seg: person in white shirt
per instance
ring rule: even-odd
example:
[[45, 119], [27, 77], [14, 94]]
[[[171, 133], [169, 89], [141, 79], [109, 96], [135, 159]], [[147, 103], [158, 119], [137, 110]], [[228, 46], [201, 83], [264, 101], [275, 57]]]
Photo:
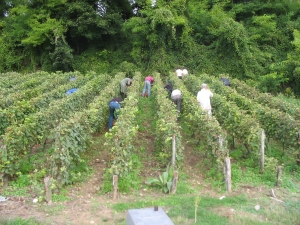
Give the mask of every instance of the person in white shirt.
[[179, 66], [175, 72], [176, 76], [180, 79], [182, 79], [182, 70], [180, 68]]
[[182, 71], [182, 75], [184, 78], [187, 74], [188, 76], [188, 72], [185, 66]]
[[174, 90], [173, 90], [171, 94], [171, 98], [173, 102], [174, 103], [175, 103], [177, 107], [177, 110], [180, 114], [181, 110], [181, 107], [182, 95], [180, 90], [176, 89]]
[[201, 86], [201, 90], [198, 92], [197, 97], [197, 101], [199, 102], [202, 109], [202, 110], [207, 111], [208, 115], [211, 116], [211, 105], [210, 98], [213, 97], [213, 93], [209, 90], [207, 84], [203, 83]]

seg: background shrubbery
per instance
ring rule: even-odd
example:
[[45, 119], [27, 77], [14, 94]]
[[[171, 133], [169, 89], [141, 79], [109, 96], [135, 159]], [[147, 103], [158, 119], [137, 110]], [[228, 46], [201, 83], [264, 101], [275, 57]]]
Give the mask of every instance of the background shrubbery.
[[299, 1], [283, 1], [279, 0], [265, 1], [254, 0], [250, 1], [243, 0], [237, 1], [219, 0], [215, 1], [205, 0], [194, 0], [158, 1], [154, 4], [144, 0], [132, 1], [123, 0], [118, 2], [106, 1], [93, 1], [85, 0], [68, 2], [61, 0], [49, 3], [35, 2], [30, 1], [25, 3], [14, 0], [0, 5], [0, 72], [14, 71], [23, 72], [33, 72], [37, 70], [44, 70], [50, 72], [60, 70], [65, 72], [75, 70], [84, 73], [92, 70], [98, 73], [104, 73], [118, 70], [127, 72], [129, 77], [136, 67], [143, 73], [148, 73], [154, 71], [161, 73], [163, 77], [180, 66], [186, 66], [191, 73], [203, 72], [215, 75], [226, 73], [238, 79], [247, 80], [262, 91], [275, 93], [282, 92], [290, 96], [300, 95], [299, 74], [300, 5]]

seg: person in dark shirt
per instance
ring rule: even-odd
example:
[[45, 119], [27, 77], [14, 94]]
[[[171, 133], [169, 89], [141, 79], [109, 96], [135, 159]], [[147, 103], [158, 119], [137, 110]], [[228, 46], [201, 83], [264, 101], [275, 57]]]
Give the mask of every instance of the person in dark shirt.
[[169, 82], [164, 86], [164, 88], [168, 93], [169, 99], [171, 96], [171, 94], [173, 90], [173, 86], [171, 81], [167, 81]]
[[109, 109], [110, 115], [109, 113], [108, 129], [111, 129], [112, 128], [114, 119], [117, 119], [118, 116], [116, 112], [116, 109], [120, 109], [121, 107], [120, 102], [124, 101], [123, 100], [123, 98], [115, 97], [117, 98], [113, 98], [109, 103]]
[[221, 80], [225, 86], [230, 86], [230, 81], [226, 78], [221, 78]]

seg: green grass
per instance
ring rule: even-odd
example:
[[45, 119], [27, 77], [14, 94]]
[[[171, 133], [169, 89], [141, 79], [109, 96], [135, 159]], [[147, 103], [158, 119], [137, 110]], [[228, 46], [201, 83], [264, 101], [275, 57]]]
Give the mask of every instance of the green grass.
[[46, 207], [42, 205], [39, 205], [39, 209], [45, 213], [51, 215], [59, 215], [63, 212], [62, 211], [66, 209], [66, 206], [62, 204], [54, 204]]
[[[138, 114], [136, 118], [137, 119], [137, 123], [139, 127], [139, 131], [142, 132], [147, 132], [149, 136], [150, 135], [153, 135], [155, 130], [156, 122], [156, 111], [155, 104], [153, 96], [149, 98], [140, 98], [139, 102], [138, 103]], [[150, 124], [150, 126], [148, 128], [143, 125], [144, 122], [149, 122]]]
[[292, 97], [288, 97], [282, 94], [280, 94], [275, 97], [281, 100], [285, 101], [298, 107], [300, 107], [300, 102], [298, 98]]
[[[129, 172], [126, 176], [122, 177], [119, 178], [118, 183], [118, 188], [121, 193], [127, 193], [131, 190], [134, 190], [139, 189], [142, 182], [142, 179], [139, 173], [141, 171], [142, 165], [140, 157], [136, 154], [132, 154], [132, 171]], [[112, 191], [112, 186], [111, 184], [112, 176], [107, 169], [104, 174], [104, 182], [100, 193], [107, 193]]]
[[66, 189], [62, 189], [59, 194], [53, 194], [52, 197], [52, 202], [65, 202], [69, 200], [70, 200], [68, 196], [66, 195], [68, 194]]
[[[199, 196], [186, 194], [179, 195], [168, 195], [158, 198], [148, 197], [132, 202], [112, 204], [112, 208], [119, 213], [132, 209], [152, 208], [156, 205], [163, 208], [174, 224], [197, 225], [231, 224], [236, 225], [244, 224], [255, 225], [268, 225], [299, 224], [300, 218], [299, 210], [300, 210], [300, 201], [289, 201], [284, 204], [280, 204], [266, 196], [266, 197], [251, 199], [244, 195], [228, 196], [221, 200], [217, 197]], [[258, 204], [261, 208], [257, 210], [253, 207]], [[199, 199], [196, 209], [196, 201], [197, 197]], [[195, 211], [197, 221], [195, 222]]]
[[26, 187], [18, 187], [10, 186], [6, 188], [1, 195], [6, 196], [15, 196], [20, 197], [22, 196], [27, 197], [31, 194], [28, 193], [28, 188]]
[[[169, 194], [168, 196], [155, 199], [145, 199], [140, 201], [127, 203], [120, 203], [113, 205], [113, 209], [120, 211], [124, 211], [130, 209], [147, 208], [151, 208], [156, 205], [160, 207], [164, 208], [170, 218], [175, 221], [179, 218], [183, 218], [189, 221], [194, 221], [195, 217], [195, 204], [196, 196], [178, 195], [173, 196]], [[197, 223], [192, 224], [227, 224], [228, 220], [214, 212], [210, 209], [221, 206], [232, 207], [236, 205], [243, 205], [247, 204], [246, 198], [242, 196], [236, 196], [238, 197], [226, 198], [220, 201], [218, 198], [204, 197], [200, 197], [200, 201], [198, 202], [197, 213]]]
[[8, 219], [2, 220], [0, 218], [0, 225], [40, 225], [45, 224], [40, 222], [39, 222], [32, 218], [33, 219], [27, 219], [16, 218], [12, 219]]

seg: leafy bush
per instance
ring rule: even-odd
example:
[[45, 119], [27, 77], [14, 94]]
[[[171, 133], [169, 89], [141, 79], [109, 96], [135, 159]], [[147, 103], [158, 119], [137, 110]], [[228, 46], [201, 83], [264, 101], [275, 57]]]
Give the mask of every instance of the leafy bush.
[[61, 40], [58, 40], [57, 45], [56, 43], [55, 49], [53, 53], [50, 53], [50, 57], [52, 61], [53, 65], [53, 70], [55, 71], [59, 71], [68, 72], [73, 70], [72, 65], [73, 61], [73, 57], [72, 53], [73, 51], [68, 44]]
[[119, 67], [114, 70], [116, 71], [120, 71], [125, 72], [126, 75], [124, 76], [131, 78], [134, 76], [134, 72], [137, 71], [138, 68], [137, 67], [135, 64], [125, 61], [123, 61], [119, 66]]
[[78, 56], [74, 56], [73, 65], [74, 70], [81, 71], [79, 72], [85, 73], [89, 71], [93, 71], [97, 73], [104, 73], [108, 72], [110, 65], [108, 61], [108, 59], [111, 55], [109, 51], [105, 50], [99, 51], [98, 50], [94, 48], [90, 48], [90, 49], [84, 52], [80, 55]]
[[17, 179], [13, 181], [12, 182], [12, 186], [17, 187], [26, 187], [26, 186], [30, 185], [31, 181], [30, 179], [30, 175], [25, 175], [21, 173], [18, 173], [19, 175]]
[[259, 77], [259, 82], [258, 87], [260, 91], [265, 92], [276, 93], [280, 91], [281, 91], [281, 87], [283, 83], [288, 81], [288, 78], [285, 77], [284, 74], [279, 74], [276, 72], [268, 74]]
[[172, 189], [173, 173], [172, 169], [168, 169], [168, 167], [165, 172], [164, 172], [158, 176], [158, 180], [157, 178], [149, 178], [146, 182], [147, 184], [152, 185], [159, 186], [164, 193], [170, 193], [171, 189]]

